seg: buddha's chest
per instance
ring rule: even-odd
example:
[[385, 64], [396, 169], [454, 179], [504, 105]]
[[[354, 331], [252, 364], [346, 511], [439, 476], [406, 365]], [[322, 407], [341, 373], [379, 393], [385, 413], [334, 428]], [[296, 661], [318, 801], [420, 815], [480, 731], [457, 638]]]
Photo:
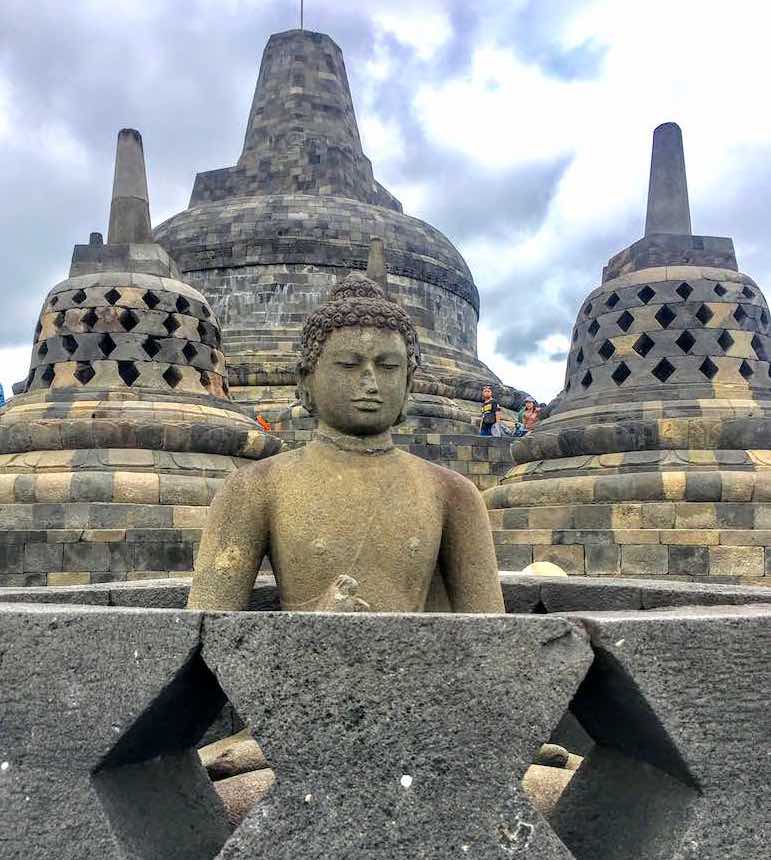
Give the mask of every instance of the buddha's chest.
[[442, 505], [431, 488], [418, 485], [406, 476], [373, 470], [366, 475], [352, 476], [333, 472], [319, 476], [318, 480], [283, 488], [274, 505], [270, 540], [272, 561], [287, 575], [348, 574], [360, 580], [378, 576], [421, 581], [434, 570], [441, 541], [443, 517]]

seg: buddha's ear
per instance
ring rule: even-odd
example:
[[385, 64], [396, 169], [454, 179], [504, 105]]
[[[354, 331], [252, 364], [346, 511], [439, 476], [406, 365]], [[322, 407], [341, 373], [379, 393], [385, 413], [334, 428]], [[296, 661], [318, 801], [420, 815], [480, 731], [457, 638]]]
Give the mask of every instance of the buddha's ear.
[[398, 416], [395, 422], [394, 427], [404, 422], [406, 419], [407, 406], [409, 401], [409, 397], [413, 388], [413, 374], [409, 373], [408, 375], [403, 402]]
[[313, 416], [315, 413], [315, 407], [312, 389], [313, 385], [313, 373], [300, 376], [296, 389], [296, 396], [308, 413]]

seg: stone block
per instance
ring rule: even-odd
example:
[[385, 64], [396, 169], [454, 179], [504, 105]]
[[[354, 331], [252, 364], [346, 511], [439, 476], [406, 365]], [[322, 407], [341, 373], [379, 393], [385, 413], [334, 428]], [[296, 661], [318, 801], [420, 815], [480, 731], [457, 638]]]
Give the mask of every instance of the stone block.
[[115, 502], [133, 504], [159, 504], [159, 475], [145, 472], [133, 472], [123, 471], [114, 473], [113, 499]]
[[35, 475], [34, 492], [36, 502], [49, 503], [65, 502], [69, 501], [70, 495], [70, 483], [73, 477], [72, 473], [67, 472], [63, 473], [52, 473]]
[[108, 570], [112, 572], [126, 572], [133, 569], [133, 546], [125, 542], [121, 541], [107, 544], [109, 555], [109, 563]]
[[641, 520], [642, 528], [647, 529], [657, 529], [670, 528], [674, 527], [675, 521], [675, 505], [671, 502], [654, 502], [645, 504], [641, 506]]
[[86, 585], [90, 584], [90, 572], [52, 572], [48, 574], [48, 583], [52, 586], [73, 586]]
[[702, 503], [682, 502], [675, 505], [675, 527], [679, 529], [713, 529], [717, 527], [717, 517], [716, 504], [712, 502]]
[[626, 529], [624, 530], [617, 530], [612, 534], [616, 544], [622, 545], [625, 544], [659, 544], [661, 531], [654, 529]]
[[753, 529], [730, 529], [730, 530], [720, 530], [720, 545], [771, 546], [771, 530]]
[[24, 548], [24, 544], [0, 544], [0, 574], [20, 574], [23, 572]]
[[24, 572], [39, 573], [48, 573], [62, 570], [62, 562], [63, 546], [59, 544], [27, 543], [24, 548]]
[[546, 546], [538, 545], [533, 547], [533, 561], [547, 561], [557, 565], [570, 575], [583, 575], [585, 571], [584, 546], [579, 545]]
[[621, 570], [627, 575], [645, 577], [666, 574], [668, 573], [668, 547], [662, 545], [622, 545]]
[[715, 530], [703, 529], [672, 529], [660, 531], [660, 543], [665, 544], [694, 545], [710, 546], [720, 544], [720, 532]]
[[585, 564], [587, 576], [595, 576], [614, 575], [618, 574], [620, 559], [620, 547], [616, 545], [602, 546], [604, 545], [589, 545], [585, 547]]
[[721, 477], [719, 472], [693, 472], [686, 475], [686, 479], [685, 500], [693, 502], [706, 502], [719, 500], [722, 494]]
[[133, 544], [134, 548], [133, 564], [136, 571], [192, 571], [193, 564], [192, 553], [192, 545], [188, 543], [169, 543], [165, 542], [145, 543], [138, 542]]
[[765, 572], [765, 559], [763, 547], [747, 546], [713, 546], [709, 548], [710, 558], [710, 574], [717, 575], [732, 575], [744, 578], [753, 578], [762, 577]]
[[523, 529], [521, 530], [504, 530], [493, 532], [493, 537], [495, 545], [516, 544], [551, 544], [552, 540], [552, 532], [548, 530]]
[[572, 529], [574, 525], [573, 509], [569, 506], [543, 506], [529, 509], [528, 527], [538, 529]]
[[107, 472], [77, 472], [72, 475], [70, 496], [73, 501], [80, 502], [108, 502], [113, 500], [113, 473]]
[[125, 540], [126, 534], [125, 529], [87, 529], [82, 532], [82, 540], [90, 542], [116, 542]]
[[78, 541], [82, 538], [83, 532], [79, 529], [52, 529], [47, 531], [46, 536], [46, 542], [51, 543], [73, 543]]
[[[203, 659], [227, 688], [236, 711], [251, 726], [277, 775], [276, 786], [230, 838], [222, 857], [241, 858], [263, 853], [279, 860], [298, 857], [366, 857], [374, 852], [383, 857], [493, 856], [526, 853], [544, 860], [569, 857], [510, 774], [523, 775], [535, 750], [557, 724], [592, 659], [578, 630], [568, 625], [548, 629], [544, 624], [563, 620], [529, 616], [338, 615], [277, 613], [261, 618], [245, 613], [205, 619]], [[410, 654], [408, 670], [402, 656]], [[366, 640], [365, 652], [356, 645]]]
[[569, 506], [573, 513], [574, 525], [564, 527], [573, 527], [577, 529], [601, 529], [603, 530], [611, 528], [613, 506], [605, 504], [597, 504], [595, 505], [587, 505]]
[[709, 574], [709, 552], [707, 546], [669, 545], [669, 574], [679, 576], [700, 576]]
[[501, 570], [520, 571], [529, 565], [532, 561], [532, 546], [529, 544], [513, 544], [509, 545], [496, 545], [496, 556]]
[[229, 835], [222, 808], [194, 753], [187, 753], [222, 708], [225, 696], [196, 657], [201, 619], [197, 613], [40, 605], [32, 607], [0, 606], [0, 651], [6, 656], [0, 667], [0, 711], [2, 715], [3, 855], [9, 857], [59, 858], [66, 860], [91, 856], [111, 860], [127, 856], [152, 856], [174, 858], [215, 857]]
[[520, 529], [527, 529], [529, 526], [529, 509], [525, 508], [509, 508], [502, 511], [502, 530], [511, 529], [515, 530]]
[[175, 506], [172, 514], [173, 520], [172, 520], [174, 528], [194, 528], [201, 529], [205, 526], [208, 513], [208, 506]]
[[642, 528], [642, 506], [639, 504], [617, 504], [612, 506], [611, 515], [611, 525], [613, 529], [637, 529]]
[[571, 704], [571, 711], [597, 743], [558, 802], [549, 821], [575, 857], [630, 858], [697, 857], [701, 860], [742, 860], [767, 855], [767, 811], [763, 802], [767, 773], [757, 765], [757, 744], [763, 747], [768, 728], [766, 692], [771, 684], [771, 666], [760, 643], [768, 639], [768, 607], [721, 607], [645, 613], [641, 618], [581, 614], [588, 627], [596, 656], [592, 671]]
[[63, 552], [62, 569], [66, 571], [110, 571], [110, 552], [107, 544], [95, 542], [79, 542], [64, 545]]

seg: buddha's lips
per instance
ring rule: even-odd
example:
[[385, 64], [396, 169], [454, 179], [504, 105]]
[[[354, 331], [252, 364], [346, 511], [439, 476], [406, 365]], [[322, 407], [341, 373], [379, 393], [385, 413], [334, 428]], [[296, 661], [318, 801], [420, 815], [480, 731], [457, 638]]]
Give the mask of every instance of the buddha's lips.
[[360, 408], [372, 410], [374, 406], [375, 407], [382, 406], [383, 402], [382, 400], [369, 398], [363, 398], [351, 401]]

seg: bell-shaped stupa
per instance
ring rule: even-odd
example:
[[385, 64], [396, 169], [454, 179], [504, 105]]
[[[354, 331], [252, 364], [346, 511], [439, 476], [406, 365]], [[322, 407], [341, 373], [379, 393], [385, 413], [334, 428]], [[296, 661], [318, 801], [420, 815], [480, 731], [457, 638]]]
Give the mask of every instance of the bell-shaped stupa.
[[522, 393], [504, 386], [477, 357], [478, 292], [467, 265], [452, 243], [431, 225], [403, 214], [400, 202], [374, 179], [371, 163], [362, 150], [342, 52], [329, 36], [302, 29], [271, 35], [264, 53], [240, 159], [235, 166], [197, 174], [188, 209], [158, 226], [155, 238], [175, 257], [188, 280], [204, 293], [220, 320], [233, 397], [272, 420], [295, 400], [295, 369], [299, 336], [304, 319], [352, 269], [365, 270], [372, 239], [381, 239], [385, 250], [382, 269], [388, 294], [405, 308], [418, 328], [423, 352], [423, 368], [416, 376], [407, 429], [451, 433], [476, 432], [482, 383], [493, 383], [502, 406], [520, 406]]
[[204, 296], [181, 280], [175, 262], [152, 240], [142, 140], [138, 132], [126, 128], [119, 133], [107, 245], [94, 233], [88, 245], [75, 245], [69, 278], [55, 286], [46, 297], [35, 332], [30, 371], [20, 392], [0, 414], [0, 488], [2, 512], [0, 585], [80, 583], [190, 573], [194, 552], [210, 499], [222, 479], [238, 464], [273, 454], [281, 445], [230, 401], [217, 319]]
[[754, 280], [738, 272], [732, 239], [692, 235], [681, 130], [669, 122], [655, 129], [645, 236], [609, 260], [600, 286], [590, 293], [578, 312], [563, 391], [533, 433], [511, 446], [515, 466], [502, 485], [485, 493], [503, 566], [518, 569], [533, 560], [555, 561], [571, 573], [762, 578], [771, 560], [771, 338], [768, 305]]

